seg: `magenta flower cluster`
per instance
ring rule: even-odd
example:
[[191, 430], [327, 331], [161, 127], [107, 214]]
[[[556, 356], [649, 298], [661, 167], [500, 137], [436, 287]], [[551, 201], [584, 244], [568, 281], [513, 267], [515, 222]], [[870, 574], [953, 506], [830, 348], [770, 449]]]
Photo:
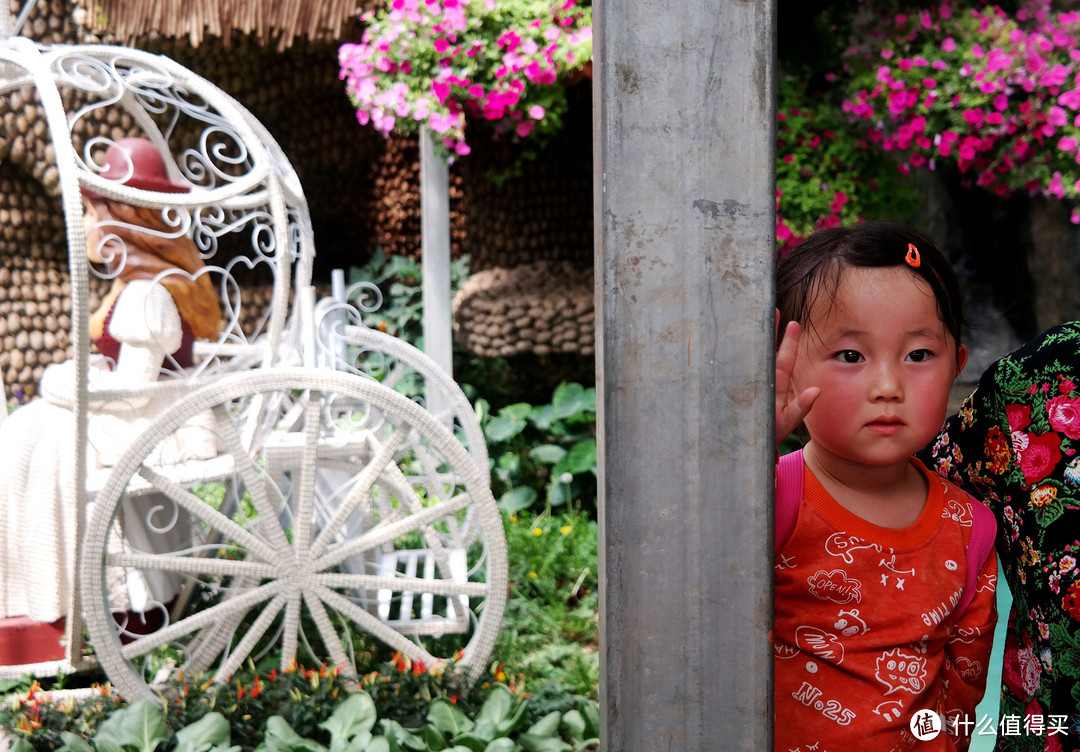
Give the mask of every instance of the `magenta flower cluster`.
[[[891, 17], [880, 30], [871, 50], [848, 50], [847, 67], [852, 87], [842, 107], [852, 121], [864, 123], [869, 140], [902, 157], [899, 168], [905, 175], [914, 168], [933, 169], [946, 161], [955, 165], [968, 182], [1004, 197], [1019, 189], [1061, 199], [1080, 198], [1080, 12], [1054, 13], [1050, 0], [1027, 0], [1014, 16], [993, 5], [967, 9], [947, 0], [930, 9]], [[1072, 221], [1080, 224], [1080, 213], [1073, 211]]]
[[848, 124], [839, 109], [821, 92], [814, 92], [804, 80], [789, 74], [779, 76], [777, 84], [776, 169], [776, 238], [778, 255], [786, 255], [814, 230], [853, 224], [867, 217], [900, 219], [917, 206], [918, 193], [913, 181], [888, 168], [888, 161], [881, 158], [880, 151]]
[[574, 0], [388, 0], [382, 8], [364, 14], [366, 26], [360, 43], [341, 45], [339, 52], [340, 73], [361, 124], [371, 125], [382, 133], [407, 135], [427, 126], [448, 155], [467, 155], [471, 149], [466, 139], [466, 123], [471, 119], [491, 122], [496, 133], [519, 139], [558, 128], [560, 109], [565, 109], [565, 97], [556, 84], [590, 61], [592, 52], [591, 8], [581, 6]]

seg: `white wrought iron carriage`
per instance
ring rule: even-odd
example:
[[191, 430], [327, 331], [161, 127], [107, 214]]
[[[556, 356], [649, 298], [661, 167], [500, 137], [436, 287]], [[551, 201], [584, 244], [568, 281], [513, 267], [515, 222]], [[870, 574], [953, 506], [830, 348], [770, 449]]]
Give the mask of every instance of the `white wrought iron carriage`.
[[[68, 238], [75, 353], [67, 380], [56, 379], [47, 393], [72, 414], [70, 477], [59, 479], [76, 502], [72, 522], [78, 563], [67, 598], [68, 656], [57, 664], [7, 667], [8, 673], [69, 671], [83, 666], [82, 617], [95, 657], [124, 696], [148, 698], [153, 679], [173, 670], [214, 673], [223, 680], [248, 661], [279, 654], [278, 665], [324, 661], [354, 674], [353, 638], [365, 632], [425, 665], [450, 657], [470, 677], [487, 664], [506, 603], [506, 554], [501, 521], [490, 492], [486, 448], [469, 403], [451, 379], [414, 347], [363, 326], [360, 307], [340, 298], [317, 302], [311, 285], [313, 241], [306, 203], [297, 177], [273, 139], [246, 110], [216, 87], [171, 60], [130, 49], [105, 46], [45, 47], [17, 37], [0, 40], [0, 96], [36, 91], [55, 153]], [[137, 278], [145, 290], [178, 277], [213, 289], [221, 317], [214, 337], [193, 338], [191, 356], [182, 363], [150, 324], [149, 347], [160, 355], [154, 378], [143, 383], [121, 380], [123, 349], [110, 360], [90, 351], [92, 288], [123, 297], [136, 256], [124, 232], [134, 229], [160, 238], [193, 240], [200, 261], [189, 269], [165, 268]], [[84, 210], [84, 195], [145, 209], [155, 217], [151, 229]], [[134, 180], [140, 168], [125, 140], [134, 136], [152, 145], [164, 164], [156, 182]], [[435, 413], [392, 388], [405, 371], [417, 376]], [[140, 325], [163, 318], [148, 293], [134, 318]], [[253, 310], [247, 294], [258, 284], [273, 286], [270, 303]], [[120, 303], [106, 313], [106, 326], [116, 330]]]

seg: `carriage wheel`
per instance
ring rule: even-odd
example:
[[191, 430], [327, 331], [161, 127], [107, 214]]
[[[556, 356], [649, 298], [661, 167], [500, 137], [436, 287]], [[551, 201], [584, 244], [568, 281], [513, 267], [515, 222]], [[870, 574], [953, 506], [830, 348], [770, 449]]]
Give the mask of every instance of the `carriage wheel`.
[[[125, 697], [154, 697], [148, 685], [167, 671], [211, 672], [222, 682], [250, 660], [264, 666], [272, 658], [278, 668], [326, 662], [355, 677], [352, 650], [356, 633], [365, 632], [427, 667], [460, 654], [456, 669], [469, 682], [487, 665], [505, 608], [507, 581], [506, 552], [501, 520], [488, 486], [487, 468], [480, 468], [448, 430], [421, 407], [384, 386], [356, 376], [320, 370], [277, 368], [225, 377], [185, 398], [159, 417], [121, 457], [96, 500], [81, 563], [86, 619], [94, 649], [109, 677]], [[206, 446], [211, 438], [221, 453], [211, 459], [177, 461], [192, 444]], [[463, 532], [466, 516], [481, 534]]]

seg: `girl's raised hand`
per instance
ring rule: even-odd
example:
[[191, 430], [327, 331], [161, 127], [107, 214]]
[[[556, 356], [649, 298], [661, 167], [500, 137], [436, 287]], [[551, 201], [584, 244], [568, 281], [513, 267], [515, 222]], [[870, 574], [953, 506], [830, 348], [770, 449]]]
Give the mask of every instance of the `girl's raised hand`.
[[[796, 360], [801, 329], [799, 322], [791, 321], [786, 325], [784, 336], [776, 353], [775, 394], [776, 413], [775, 420], [776, 435], [775, 439], [777, 446], [797, 428], [812, 407], [820, 392], [819, 387], [810, 387], [797, 394], [791, 394], [791, 380]], [[779, 322], [780, 311], [776, 311], [776, 327]]]

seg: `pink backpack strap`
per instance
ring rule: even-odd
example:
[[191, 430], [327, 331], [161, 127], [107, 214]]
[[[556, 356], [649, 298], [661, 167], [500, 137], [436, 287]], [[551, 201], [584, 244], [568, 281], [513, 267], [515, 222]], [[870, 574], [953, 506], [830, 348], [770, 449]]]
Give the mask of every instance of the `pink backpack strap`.
[[775, 510], [775, 547], [774, 556], [780, 552], [792, 534], [795, 528], [803, 495], [804, 473], [803, 450], [799, 449], [781, 457], [778, 463], [776, 473]]
[[977, 591], [979, 577], [989, 556], [994, 555], [997, 523], [993, 513], [977, 499], [969, 495], [969, 501], [973, 516], [972, 531], [966, 552], [967, 578], [962, 596], [954, 612], [957, 619], [963, 614], [972, 601]]

